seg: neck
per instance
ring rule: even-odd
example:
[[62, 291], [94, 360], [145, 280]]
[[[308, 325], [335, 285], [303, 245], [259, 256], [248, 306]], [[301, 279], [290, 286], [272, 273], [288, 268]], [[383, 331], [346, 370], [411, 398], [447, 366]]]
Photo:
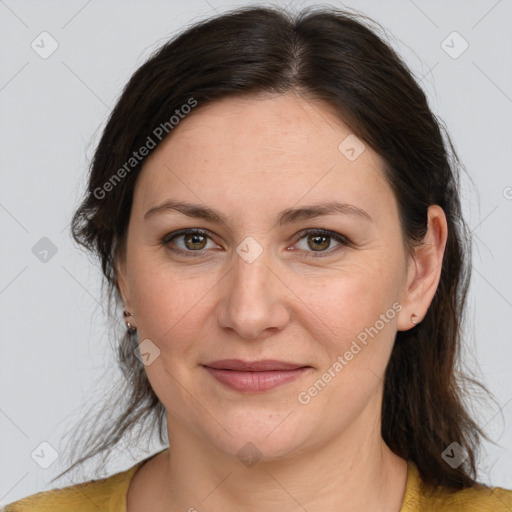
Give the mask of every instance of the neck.
[[362, 430], [358, 424], [321, 446], [316, 446], [279, 460], [269, 460], [261, 459], [251, 467], [246, 466], [236, 457], [219, 451], [209, 443], [197, 437], [182, 425], [176, 422], [169, 422], [169, 444], [172, 450], [163, 451], [160, 469], [160, 503], [165, 503], [167, 511], [182, 510], [192, 511], [240, 510], [246, 512], [274, 512], [293, 509], [302, 510], [336, 510], [340, 512], [371, 509], [386, 512], [399, 512], [405, 490], [407, 473], [407, 462], [393, 453], [380, 437], [380, 426], [374, 425]]

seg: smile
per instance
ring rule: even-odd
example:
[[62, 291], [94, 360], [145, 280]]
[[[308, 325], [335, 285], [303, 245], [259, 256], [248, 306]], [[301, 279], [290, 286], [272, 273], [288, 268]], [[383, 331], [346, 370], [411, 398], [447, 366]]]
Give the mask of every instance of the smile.
[[[219, 362], [215, 363], [215, 367], [203, 365], [206, 371], [216, 380], [229, 388], [242, 392], [248, 392], [259, 393], [269, 391], [295, 380], [312, 368], [309, 366], [299, 366], [288, 363], [272, 362], [266, 361], [258, 363], [246, 363], [232, 360], [230, 363], [226, 362]], [[247, 367], [254, 368], [258, 366], [263, 369], [247, 369]], [[277, 369], [269, 369], [273, 366]], [[228, 368], [230, 367], [237, 367], [236, 369]]]

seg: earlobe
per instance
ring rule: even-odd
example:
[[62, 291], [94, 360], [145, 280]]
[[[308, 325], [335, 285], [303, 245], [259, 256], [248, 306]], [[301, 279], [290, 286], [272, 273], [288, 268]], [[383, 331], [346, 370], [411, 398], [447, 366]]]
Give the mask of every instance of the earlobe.
[[445, 248], [448, 234], [446, 217], [441, 207], [437, 205], [431, 205], [428, 211], [428, 227], [423, 242], [415, 248], [410, 263], [403, 308], [398, 319], [398, 330], [409, 330], [423, 319], [432, 301], [439, 284]]
[[114, 265], [114, 273], [116, 277], [116, 286], [123, 303], [123, 315], [128, 335], [133, 335], [137, 332], [137, 328], [134, 324], [135, 315], [132, 311], [132, 307], [129, 298], [129, 294], [127, 293], [125, 267], [124, 260], [116, 259]]

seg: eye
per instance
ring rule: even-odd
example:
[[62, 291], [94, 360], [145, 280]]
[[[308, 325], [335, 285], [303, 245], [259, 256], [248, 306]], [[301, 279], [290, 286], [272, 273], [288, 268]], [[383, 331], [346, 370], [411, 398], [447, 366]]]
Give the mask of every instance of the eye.
[[[310, 229], [299, 232], [296, 237], [298, 242], [304, 244], [301, 248], [296, 241], [294, 248], [289, 250], [295, 251], [298, 246], [304, 257], [309, 258], [322, 257], [330, 255], [337, 252], [345, 246], [350, 246], [351, 242], [348, 238], [336, 232], [320, 229]], [[208, 249], [215, 249], [219, 246], [213, 242], [207, 231], [195, 228], [176, 231], [165, 236], [162, 240], [162, 244], [168, 247], [172, 251], [187, 256], [195, 257], [200, 256]], [[333, 239], [338, 245], [331, 249]], [[208, 248], [208, 241], [213, 245]]]
[[[172, 251], [192, 257], [201, 255], [204, 250], [218, 247], [211, 239], [206, 231], [198, 229], [185, 229], [166, 235], [162, 241], [163, 244], [167, 246]], [[208, 247], [208, 240], [210, 240], [214, 247]]]
[[[298, 241], [299, 243], [303, 242], [302, 248], [297, 244], [294, 245], [306, 253], [304, 257], [321, 257], [329, 255], [340, 250], [344, 246], [350, 246], [350, 241], [344, 236], [336, 232], [320, 229], [310, 229], [298, 233]], [[331, 248], [333, 239], [339, 244], [333, 248], [335, 249], [327, 250]]]

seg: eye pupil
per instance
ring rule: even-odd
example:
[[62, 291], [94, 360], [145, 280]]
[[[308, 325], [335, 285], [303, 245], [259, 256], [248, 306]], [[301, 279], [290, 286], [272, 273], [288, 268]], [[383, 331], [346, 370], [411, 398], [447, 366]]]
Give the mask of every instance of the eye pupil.
[[[191, 233], [193, 234], [189, 234], [184, 237], [185, 241], [185, 245], [190, 249], [196, 249], [200, 250], [204, 248], [206, 239], [207, 238], [203, 235], [195, 233]], [[189, 244], [190, 240], [192, 245]]]
[[308, 238], [308, 245], [310, 241], [314, 241], [315, 246], [309, 246], [314, 250], [323, 250], [328, 248], [330, 244], [330, 237], [326, 236], [318, 235], [310, 235]]

